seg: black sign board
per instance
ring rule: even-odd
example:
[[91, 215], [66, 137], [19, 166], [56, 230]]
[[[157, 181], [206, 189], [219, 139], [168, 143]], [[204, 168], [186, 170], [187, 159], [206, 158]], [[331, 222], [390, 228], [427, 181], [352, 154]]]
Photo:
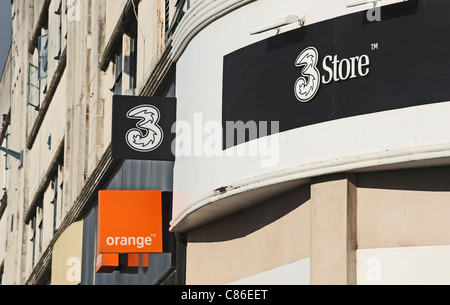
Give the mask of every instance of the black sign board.
[[176, 120], [176, 98], [156, 97], [126, 96], [117, 96], [113, 96], [112, 125], [112, 159], [160, 160], [172, 161], [176, 159], [172, 151], [172, 144], [176, 135], [171, 132], [172, 126]]
[[[382, 6], [376, 14], [381, 19], [368, 18], [370, 12], [364, 11], [342, 16], [307, 26], [269, 38], [236, 51], [224, 57], [222, 121], [224, 133], [224, 149], [240, 144], [227, 142], [226, 123], [239, 121], [278, 122], [280, 132], [323, 122], [355, 116], [446, 101], [450, 100], [450, 0], [411, 0], [391, 5]], [[267, 133], [260, 132], [259, 138]]]

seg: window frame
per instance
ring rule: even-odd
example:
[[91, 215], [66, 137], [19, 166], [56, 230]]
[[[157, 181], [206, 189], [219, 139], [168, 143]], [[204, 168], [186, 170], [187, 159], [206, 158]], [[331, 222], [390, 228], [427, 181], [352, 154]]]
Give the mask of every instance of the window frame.
[[123, 49], [121, 46], [118, 51], [115, 55], [115, 63], [114, 68], [115, 66], [114, 72], [115, 76], [115, 80], [114, 84], [113, 91], [115, 95], [120, 95], [122, 94], [123, 84], [122, 80], [123, 78]]
[[38, 37], [38, 77], [39, 81], [40, 81], [47, 78], [48, 76], [48, 51], [49, 35], [45, 34]]
[[[39, 110], [40, 104], [40, 87], [39, 72], [39, 68], [34, 65], [31, 63], [29, 63], [29, 74], [28, 85], [29, 89], [28, 104], [33, 107], [37, 110]], [[32, 90], [36, 90], [35, 94], [33, 96], [32, 94]], [[32, 100], [32, 98], [37, 98], [37, 101]], [[32, 76], [35, 76], [35, 79], [32, 79]]]

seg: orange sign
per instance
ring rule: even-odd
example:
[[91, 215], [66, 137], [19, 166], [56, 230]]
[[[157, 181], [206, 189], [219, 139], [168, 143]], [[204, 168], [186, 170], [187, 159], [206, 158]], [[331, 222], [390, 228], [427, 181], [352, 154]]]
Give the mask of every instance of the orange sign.
[[97, 249], [96, 270], [97, 272], [102, 273], [111, 273], [115, 270], [116, 270], [119, 265], [119, 254], [101, 254]]
[[142, 253], [163, 253], [162, 214], [162, 191], [99, 191], [99, 197], [98, 220], [98, 233], [97, 237], [99, 254]]

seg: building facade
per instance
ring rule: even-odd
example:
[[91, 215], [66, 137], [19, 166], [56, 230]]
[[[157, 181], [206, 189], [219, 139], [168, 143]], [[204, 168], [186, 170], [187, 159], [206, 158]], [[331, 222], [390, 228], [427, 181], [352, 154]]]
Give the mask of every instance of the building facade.
[[[171, 236], [164, 254], [149, 256], [153, 268], [149, 271], [143, 268], [126, 273], [118, 269], [113, 273], [96, 275], [96, 220], [99, 190], [159, 190], [172, 193], [173, 162], [129, 160], [112, 160], [110, 151], [112, 120], [112, 96], [119, 95], [173, 96], [174, 65], [166, 60], [170, 38], [180, 18], [188, 3], [173, 1], [118, 1], [41, 0], [37, 1], [12, 1], [12, 46], [2, 82], [2, 102], [3, 126], [1, 138], [2, 146], [10, 150], [2, 161], [1, 247], [0, 258], [1, 284], [130, 284], [179, 283], [185, 278], [176, 274], [176, 244], [181, 238]], [[172, 201], [166, 199], [164, 213], [171, 210]], [[77, 246], [65, 253], [72, 240], [78, 240]], [[69, 258], [61, 261], [61, 255]]]
[[[450, 93], [447, 84], [450, 79], [449, 3], [445, 0], [387, 0], [370, 2], [343, 0], [182, 0], [34, 0], [12, 1], [12, 46], [0, 85], [0, 110], [4, 117], [0, 139], [6, 154], [1, 163], [3, 194], [0, 205], [0, 275], [2, 284], [340, 284], [421, 284], [450, 283], [449, 240], [450, 166]], [[104, 193], [119, 191], [161, 191], [162, 250], [157, 253], [106, 251], [105, 246], [131, 243], [131, 239], [103, 235]], [[131, 127], [121, 122], [133, 119], [133, 110], [117, 119], [119, 101], [140, 101], [146, 107], [153, 103], [176, 101], [176, 114], [171, 126], [164, 121], [165, 111], [153, 113]], [[117, 158], [117, 134], [144, 147], [155, 143], [158, 123], [160, 133], [177, 135], [170, 146], [173, 155], [162, 158], [148, 157], [166, 144], [156, 145], [136, 157]], [[112, 221], [120, 222], [133, 207], [133, 200], [123, 204]], [[151, 141], [141, 141], [156, 132]]]

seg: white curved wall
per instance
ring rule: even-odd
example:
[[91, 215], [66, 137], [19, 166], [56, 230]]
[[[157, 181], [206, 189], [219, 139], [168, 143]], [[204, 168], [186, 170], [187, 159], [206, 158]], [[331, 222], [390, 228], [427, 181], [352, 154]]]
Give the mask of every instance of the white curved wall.
[[[413, 107], [347, 118], [295, 129], [269, 137], [269, 142], [274, 150], [264, 151], [270, 155], [251, 157], [206, 156], [199, 145], [212, 139], [211, 130], [202, 130], [207, 122], [222, 122], [222, 112], [223, 60], [225, 55], [256, 42], [277, 34], [275, 30], [253, 36], [248, 33], [251, 28], [291, 15], [306, 16], [306, 26], [317, 22], [369, 8], [370, 4], [353, 8], [346, 8], [346, 0], [258, 0], [247, 4], [206, 25], [193, 38], [186, 33], [176, 36], [178, 49], [172, 50], [177, 63], [176, 95], [178, 99], [178, 121], [184, 122], [203, 136], [203, 142], [199, 144], [193, 138], [191, 156], [178, 156], [175, 164], [174, 181], [174, 210], [172, 230], [185, 230], [199, 223], [193, 222], [186, 226], [181, 225], [190, 215], [199, 209], [217, 202], [228, 196], [286, 181], [311, 177], [336, 172], [363, 169], [420, 160], [445, 158], [450, 156], [450, 102]], [[199, 12], [190, 19], [185, 17], [183, 23], [188, 23], [202, 16]], [[299, 27], [295, 23], [281, 30], [285, 31]], [[259, 139], [256, 143], [267, 144], [267, 139]], [[382, 1], [384, 5], [402, 1]], [[194, 8], [208, 1], [197, 1]], [[201, 218], [207, 219], [212, 216], [205, 213]], [[261, 161], [275, 161], [268, 165]], [[187, 24], [181, 24], [181, 28], [187, 28]], [[248, 148], [252, 142], [243, 145]], [[197, 152], [193, 147], [199, 147]], [[211, 124], [206, 127], [216, 126]]]

